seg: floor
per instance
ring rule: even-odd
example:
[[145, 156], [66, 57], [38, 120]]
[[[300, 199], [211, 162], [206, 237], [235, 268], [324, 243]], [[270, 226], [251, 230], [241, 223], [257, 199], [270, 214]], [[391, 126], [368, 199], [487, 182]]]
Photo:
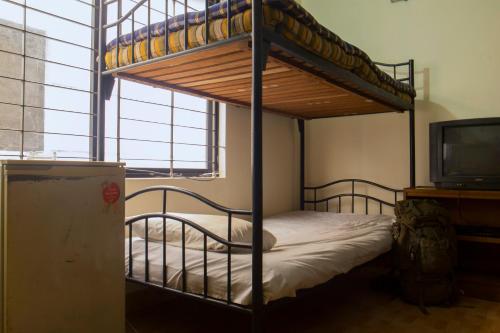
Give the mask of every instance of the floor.
[[[377, 279], [353, 276], [339, 277], [324, 291], [317, 295], [311, 295], [269, 314], [266, 323], [266, 331], [276, 333], [308, 332], [365, 333], [400, 333], [411, 332], [428, 333], [439, 332], [462, 333], [500, 333], [500, 303], [486, 301], [463, 296], [459, 303], [450, 308], [430, 307], [428, 315], [424, 315], [417, 307], [404, 303], [389, 291], [387, 284], [376, 283]], [[248, 318], [235, 313], [174, 298], [165, 299], [154, 297], [154, 301], [147, 297], [135, 295], [134, 300], [129, 300], [129, 307], [135, 308], [129, 311], [127, 322], [127, 333], [157, 333], [170, 332], [183, 333], [206, 332], [250, 332]]]

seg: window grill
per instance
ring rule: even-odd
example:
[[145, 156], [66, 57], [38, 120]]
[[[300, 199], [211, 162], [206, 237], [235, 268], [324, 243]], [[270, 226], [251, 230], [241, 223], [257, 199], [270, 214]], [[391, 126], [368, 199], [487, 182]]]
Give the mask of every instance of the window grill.
[[[162, 91], [164, 98], [160, 100], [148, 100], [149, 92], [139, 96], [132, 96], [126, 87], [132, 84], [117, 80], [111, 101], [107, 102], [106, 128], [102, 136], [97, 129], [97, 77], [98, 63], [96, 58], [99, 45], [97, 24], [99, 19], [98, 7], [93, 0], [73, 0], [55, 3], [30, 0], [0, 0], [0, 33], [3, 37], [0, 42], [0, 133], [0, 158], [19, 159], [98, 160], [98, 145], [103, 141], [105, 148], [105, 160], [125, 162], [130, 166], [127, 173], [130, 177], [218, 175], [218, 150], [225, 148], [218, 145], [218, 104], [206, 102], [203, 108], [177, 104], [176, 99], [187, 99], [185, 95]], [[153, 1], [151, 9], [161, 18], [175, 16], [176, 4], [183, 4], [181, 0]], [[140, 27], [147, 24], [148, 18], [138, 16], [133, 23], [131, 18], [115, 30], [118, 35], [131, 31], [134, 24]], [[167, 149], [152, 156], [141, 156], [149, 144], [165, 145]], [[142, 114], [151, 109], [164, 112], [165, 118], [160, 120], [144, 118]], [[137, 4], [137, 0], [125, 0], [118, 3], [124, 8], [116, 8], [114, 15], [124, 10]], [[145, 134], [164, 129], [165, 137], [161, 139], [149, 138]], [[187, 140], [177, 133], [192, 131], [195, 140]], [[131, 131], [132, 124], [141, 124], [142, 131]], [[190, 0], [190, 10], [196, 10], [196, 3], [204, 1]], [[166, 4], [170, 4], [172, 15], [161, 9]], [[106, 41], [116, 38], [116, 34], [110, 33]], [[133, 103], [139, 112], [129, 112]], [[183, 116], [184, 122], [175, 118]]]

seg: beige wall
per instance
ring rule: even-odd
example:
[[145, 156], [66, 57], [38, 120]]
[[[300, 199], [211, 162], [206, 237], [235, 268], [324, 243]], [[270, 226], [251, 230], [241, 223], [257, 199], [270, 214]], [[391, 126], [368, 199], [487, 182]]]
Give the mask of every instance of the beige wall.
[[[500, 30], [500, 1], [496, 0], [411, 0], [392, 4], [390, 0], [301, 0], [302, 4], [323, 24], [347, 41], [363, 49], [375, 60], [398, 63], [414, 57], [416, 64], [416, 82], [418, 97], [416, 109], [417, 129], [417, 185], [429, 184], [428, 149], [428, 123], [442, 120], [468, 118], [500, 116], [500, 104], [495, 100], [499, 90], [500, 64], [499, 58], [500, 52], [499, 34]], [[402, 187], [409, 185], [407, 114], [389, 114], [330, 119], [309, 122], [307, 139], [308, 159], [307, 175], [309, 183], [318, 184], [334, 178], [355, 177], [367, 178], [389, 185]]]
[[[218, 203], [234, 208], [251, 209], [250, 128], [250, 110], [234, 107], [228, 107], [226, 114], [226, 154], [225, 177], [208, 181], [180, 179], [129, 179], [126, 183], [126, 192], [130, 193], [144, 187], [156, 185], [174, 185], [192, 190]], [[288, 118], [265, 113], [263, 124], [264, 135], [264, 214], [269, 215], [291, 210], [298, 208], [298, 135], [296, 121]], [[161, 211], [161, 196], [156, 196], [147, 196], [142, 199], [135, 199], [127, 203], [127, 216], [134, 215], [142, 212]], [[169, 209], [176, 211], [197, 212], [215, 212], [207, 207], [197, 204], [192, 200], [173, 194], [169, 203]]]

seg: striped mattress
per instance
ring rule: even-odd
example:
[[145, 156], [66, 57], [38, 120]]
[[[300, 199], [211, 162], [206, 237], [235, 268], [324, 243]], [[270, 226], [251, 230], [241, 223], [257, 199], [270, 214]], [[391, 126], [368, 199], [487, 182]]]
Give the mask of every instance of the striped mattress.
[[[410, 101], [416, 94], [412, 87], [395, 79], [377, 67], [365, 52], [354, 46], [344, 41], [338, 36], [317, 22], [306, 10], [293, 0], [263, 0], [264, 6], [264, 25], [311, 52], [341, 67], [354, 73], [361, 78], [401, 98], [406, 101]], [[132, 63], [132, 52], [134, 52], [134, 63], [140, 62], [147, 59], [147, 26], [113, 40], [107, 44], [107, 52], [105, 58], [107, 69], [117, 68], [117, 56], [116, 47], [119, 47], [118, 53], [119, 65], [124, 66]], [[251, 10], [252, 0], [233, 0], [231, 4], [232, 12], [231, 26], [233, 35], [251, 32], [252, 28], [252, 15]], [[227, 2], [223, 1], [209, 7], [209, 42], [226, 39], [228, 35], [227, 26]], [[188, 12], [188, 48], [194, 48], [205, 44], [205, 11]], [[184, 50], [184, 14], [173, 17], [168, 20], [168, 38], [169, 52], [174, 53]], [[150, 48], [152, 58], [165, 56], [165, 21], [150, 25]]]

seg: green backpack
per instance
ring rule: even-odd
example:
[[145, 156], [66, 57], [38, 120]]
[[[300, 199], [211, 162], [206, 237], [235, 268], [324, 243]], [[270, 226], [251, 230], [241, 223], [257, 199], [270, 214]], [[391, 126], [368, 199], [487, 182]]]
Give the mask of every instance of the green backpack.
[[455, 299], [458, 294], [454, 276], [454, 268], [456, 264], [457, 250], [454, 229], [450, 222], [448, 212], [435, 201], [431, 200], [405, 200], [397, 203], [395, 210], [397, 219], [393, 227], [395, 262], [399, 277], [401, 297], [412, 304], [418, 304], [423, 312], [427, 313], [424, 305], [450, 305]]

